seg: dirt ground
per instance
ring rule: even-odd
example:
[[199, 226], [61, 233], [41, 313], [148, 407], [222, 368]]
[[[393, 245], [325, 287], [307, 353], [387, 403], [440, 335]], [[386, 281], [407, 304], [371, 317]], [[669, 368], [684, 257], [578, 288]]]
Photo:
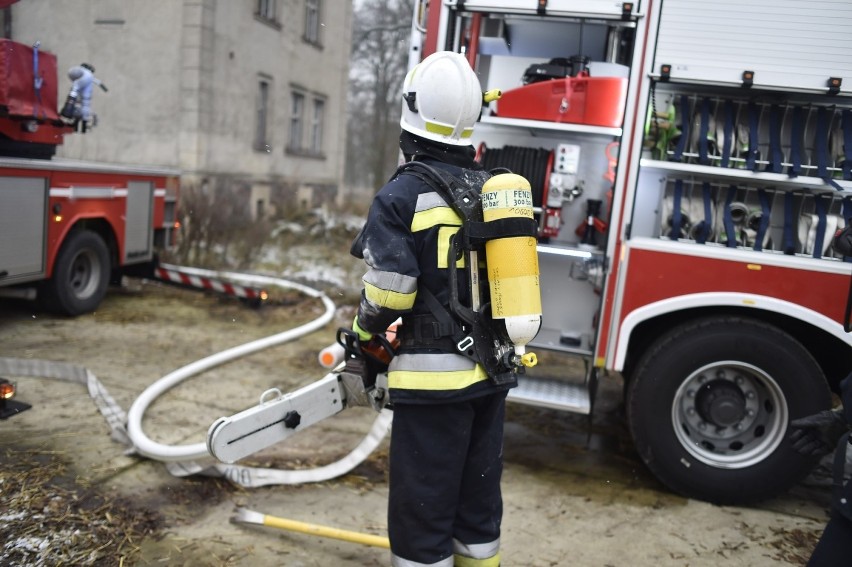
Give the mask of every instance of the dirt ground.
[[[385, 536], [387, 439], [362, 465], [346, 476], [322, 483], [243, 489], [210, 477], [175, 478], [162, 463], [125, 453], [127, 448], [111, 440], [109, 427], [82, 385], [51, 379], [10, 376], [18, 383], [19, 398], [34, 407], [0, 423], [0, 501], [6, 502], [0, 512], [0, 563], [7, 565], [51, 565], [64, 563], [106, 565], [368, 566], [389, 564], [387, 550], [231, 521], [237, 506], [290, 519]], [[614, 376], [604, 381], [594, 418], [509, 404], [505, 442], [503, 566], [718, 566], [803, 565], [827, 519], [828, 488], [809, 483], [753, 508], [720, 507], [676, 496], [665, 489], [648, 473], [634, 452], [620, 413], [620, 381]], [[72, 319], [43, 314], [27, 303], [0, 299], [0, 356], [75, 363], [93, 372], [125, 412], [148, 385], [176, 369], [218, 351], [291, 328], [321, 314], [319, 302], [288, 293], [257, 311], [236, 301], [130, 279], [122, 288], [113, 288], [97, 313]], [[304, 338], [224, 365], [180, 384], [153, 403], [142, 422], [147, 435], [159, 443], [202, 443], [213, 420], [254, 405], [262, 392], [274, 386], [288, 392], [325, 374], [316, 362], [317, 351], [333, 340], [336, 327], [351, 322], [352, 309], [340, 309], [335, 323]], [[349, 410], [247, 460], [260, 467], [303, 468], [328, 463], [349, 452], [368, 430], [376, 414], [367, 409]], [[549, 362], [571, 377], [578, 372], [573, 365], [558, 359]], [[67, 560], [76, 547], [83, 556]]]

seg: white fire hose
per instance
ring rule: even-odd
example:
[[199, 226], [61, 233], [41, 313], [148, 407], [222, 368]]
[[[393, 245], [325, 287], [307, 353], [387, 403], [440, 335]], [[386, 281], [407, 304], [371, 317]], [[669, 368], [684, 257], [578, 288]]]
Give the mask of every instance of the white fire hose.
[[335, 304], [322, 292], [294, 282], [272, 277], [180, 267], [180, 271], [204, 277], [227, 279], [247, 285], [266, 285], [295, 290], [322, 301], [326, 311], [315, 320], [290, 330], [228, 349], [194, 362], [164, 376], [143, 391], [133, 403], [126, 417], [127, 428], [124, 432], [124, 413], [93, 374], [83, 367], [62, 363], [5, 358], [0, 358], [0, 372], [22, 376], [32, 376], [70, 380], [87, 384], [90, 394], [113, 429], [113, 439], [132, 444], [132, 451], [154, 460], [165, 462], [168, 469], [175, 477], [196, 474], [223, 477], [241, 486], [254, 487], [275, 484], [294, 484], [323, 481], [345, 474], [362, 462], [382, 441], [390, 427], [392, 412], [382, 409], [365, 438], [347, 455], [334, 463], [313, 469], [293, 470], [266, 469], [219, 463], [212, 458], [204, 442], [186, 445], [166, 445], [151, 440], [142, 430], [142, 421], [145, 411], [156, 398], [183, 381], [222, 364], [299, 338], [317, 330], [328, 324], [334, 316]]

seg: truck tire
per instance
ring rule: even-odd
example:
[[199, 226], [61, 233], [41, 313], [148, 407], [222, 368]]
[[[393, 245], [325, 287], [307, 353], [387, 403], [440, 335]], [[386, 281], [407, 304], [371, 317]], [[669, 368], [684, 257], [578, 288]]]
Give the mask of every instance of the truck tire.
[[830, 407], [830, 392], [821, 369], [809, 352], [790, 335], [775, 327], [752, 319], [729, 316], [698, 320], [673, 329], [654, 343], [640, 359], [628, 391], [627, 408], [629, 426], [637, 451], [648, 468], [669, 488], [683, 495], [719, 504], [743, 504], [768, 498], [786, 489], [806, 475], [816, 462], [793, 451], [786, 439], [789, 421]]
[[52, 278], [46, 281], [40, 293], [43, 304], [50, 311], [72, 316], [94, 311], [104, 298], [108, 285], [111, 270], [107, 246], [99, 235], [91, 231], [79, 230], [71, 233], [61, 247], [55, 263]]

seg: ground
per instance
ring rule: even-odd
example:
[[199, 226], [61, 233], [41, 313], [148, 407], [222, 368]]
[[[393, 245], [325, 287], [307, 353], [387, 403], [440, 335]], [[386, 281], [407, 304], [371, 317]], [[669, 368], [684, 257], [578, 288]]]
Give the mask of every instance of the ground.
[[[108, 425], [82, 385], [61, 380], [16, 376], [20, 399], [34, 407], [0, 423], [0, 562], [4, 565], [224, 565], [353, 566], [388, 565], [387, 550], [229, 520], [240, 507], [275, 516], [381, 536], [386, 534], [387, 440], [350, 474], [330, 481], [304, 485], [239, 488], [222, 479], [198, 476], [173, 478], [162, 463], [126, 453], [126, 447], [111, 439]], [[634, 452], [622, 419], [618, 376], [606, 377], [593, 418], [510, 404], [506, 424], [504, 489], [503, 566], [715, 566], [804, 565], [827, 518], [828, 489], [809, 483], [753, 507], [720, 507], [671, 494], [650, 475]], [[298, 326], [323, 312], [319, 302], [293, 293], [278, 293], [271, 303], [257, 310], [236, 301], [139, 280], [126, 280], [122, 287], [112, 289], [98, 312], [76, 318], [57, 317], [37, 311], [31, 303], [0, 299], [0, 357], [68, 362], [90, 369], [125, 412], [149, 385], [178, 368], [221, 350]], [[334, 322], [309, 336], [218, 367], [176, 386], [152, 404], [142, 421], [146, 435], [165, 444], [200, 443], [213, 420], [254, 405], [262, 392], [273, 386], [287, 392], [324, 375], [316, 360], [318, 350], [333, 340], [336, 328], [352, 321], [352, 305], [340, 305]], [[349, 410], [247, 460], [260, 467], [303, 468], [326, 463], [344, 455], [359, 442], [376, 416], [370, 409]], [[569, 375], [583, 375], [568, 361], [543, 359]]]

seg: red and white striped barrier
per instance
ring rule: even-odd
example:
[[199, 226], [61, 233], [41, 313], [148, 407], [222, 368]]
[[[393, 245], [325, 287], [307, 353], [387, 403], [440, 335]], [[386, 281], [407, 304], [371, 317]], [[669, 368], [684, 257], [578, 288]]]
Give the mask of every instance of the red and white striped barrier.
[[161, 265], [155, 268], [154, 273], [156, 278], [167, 282], [216, 292], [246, 300], [258, 302], [266, 300], [268, 296], [267, 290], [248, 287], [192, 273], [193, 269], [187, 270], [174, 266]]

